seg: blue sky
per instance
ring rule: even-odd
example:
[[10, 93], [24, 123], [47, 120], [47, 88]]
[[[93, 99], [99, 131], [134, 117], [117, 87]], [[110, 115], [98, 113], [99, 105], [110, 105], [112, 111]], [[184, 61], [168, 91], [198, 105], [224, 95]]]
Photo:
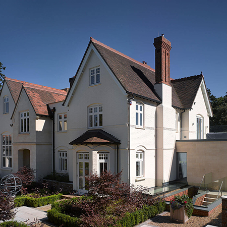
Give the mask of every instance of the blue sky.
[[6, 68], [4, 72], [7, 77], [56, 88], [62, 88], [69, 87], [68, 79], [75, 74], [91, 37], [141, 62], [146, 61], [153, 69], [155, 65], [153, 39], [164, 32], [166, 38], [172, 42], [171, 59], [171, 77], [175, 79], [200, 74], [202, 70], [205, 79], [206, 85], [216, 97], [224, 96], [227, 91], [227, 75], [226, 71], [227, 65], [227, 0], [192, 0], [188, 1], [176, 0], [98, 0], [92, 1], [86, 0], [82, 1], [76, 0], [0, 0], [0, 21], [1, 25], [0, 40], [0, 60]]

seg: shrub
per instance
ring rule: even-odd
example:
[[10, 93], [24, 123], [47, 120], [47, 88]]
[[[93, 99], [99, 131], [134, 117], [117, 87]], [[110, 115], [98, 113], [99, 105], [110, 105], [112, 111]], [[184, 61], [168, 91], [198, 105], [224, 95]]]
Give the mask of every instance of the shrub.
[[21, 197], [16, 197], [14, 201], [15, 207], [17, 207], [25, 205], [31, 207], [36, 207], [43, 206], [45, 205], [54, 203], [55, 201], [60, 199], [62, 195], [62, 194], [58, 193], [60, 194], [54, 195], [43, 197], [38, 198], [30, 197], [29, 195]]
[[21, 167], [18, 171], [18, 172], [14, 174], [16, 176], [20, 178], [22, 182], [21, 194], [27, 194], [28, 192], [26, 186], [27, 186], [31, 185], [35, 178], [34, 174], [34, 170], [25, 166], [23, 167]]
[[0, 220], [4, 221], [7, 220], [11, 219], [14, 215], [14, 212], [12, 210], [14, 207], [13, 198], [10, 194], [8, 190], [0, 190]]
[[189, 219], [192, 215], [193, 211], [194, 207], [193, 209], [193, 204], [192, 199], [187, 196], [189, 195], [183, 195], [181, 196], [175, 196], [173, 200], [170, 203], [171, 207], [173, 210], [173, 211], [177, 209], [181, 209], [179, 208], [184, 207], [185, 210], [187, 214], [187, 215]]
[[6, 221], [8, 222], [4, 222], [0, 224], [1, 227], [27, 227], [27, 225], [26, 224], [22, 222], [12, 221]]

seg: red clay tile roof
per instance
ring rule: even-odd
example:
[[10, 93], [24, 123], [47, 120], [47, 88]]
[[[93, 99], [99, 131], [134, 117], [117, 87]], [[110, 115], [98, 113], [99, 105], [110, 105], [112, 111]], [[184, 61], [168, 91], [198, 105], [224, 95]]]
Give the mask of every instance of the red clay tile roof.
[[173, 101], [172, 105], [176, 107], [179, 107], [185, 109], [189, 109], [191, 108], [198, 90], [200, 85], [203, 78], [203, 75], [195, 75], [197, 76], [193, 76], [179, 79], [171, 80], [171, 84], [173, 89]]
[[58, 89], [48, 87], [30, 83], [13, 79], [9, 78], [6, 77], [5, 80], [8, 86], [13, 98], [14, 102], [17, 103], [20, 92], [23, 86], [26, 93], [37, 115], [48, 115], [47, 104], [53, 103], [56, 102], [64, 101], [65, 98], [67, 93], [66, 91]]
[[114, 144], [120, 144], [120, 140], [117, 139], [117, 138], [110, 134], [106, 132], [101, 129], [96, 129], [92, 130], [89, 130], [82, 134], [82, 135], [68, 144], [72, 145], [81, 144], [86, 144], [90, 143], [91, 144], [105, 144], [109, 143]]

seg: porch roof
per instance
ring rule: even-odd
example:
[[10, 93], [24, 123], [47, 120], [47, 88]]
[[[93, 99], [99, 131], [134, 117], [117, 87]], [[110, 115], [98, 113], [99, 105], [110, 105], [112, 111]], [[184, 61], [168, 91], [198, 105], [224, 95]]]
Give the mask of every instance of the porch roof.
[[71, 144], [69, 145], [86, 144], [120, 144], [120, 140], [117, 139], [117, 138], [110, 134], [106, 132], [101, 129], [95, 129], [93, 130], [89, 130], [84, 133], [80, 136], [68, 144]]

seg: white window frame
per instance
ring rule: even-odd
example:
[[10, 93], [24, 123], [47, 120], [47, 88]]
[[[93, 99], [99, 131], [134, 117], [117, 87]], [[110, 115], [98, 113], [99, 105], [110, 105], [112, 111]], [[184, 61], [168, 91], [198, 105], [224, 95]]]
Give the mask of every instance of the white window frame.
[[[107, 171], [109, 171], [109, 153], [98, 153], [98, 172], [100, 176], [103, 171], [102, 170], [103, 169]], [[102, 165], [102, 169], [101, 170], [101, 165]]]
[[136, 120], [135, 118], [136, 122], [136, 128], [143, 128], [144, 126], [144, 105], [142, 103], [138, 103], [137, 101], [136, 106]]
[[6, 96], [4, 97], [3, 98], [3, 114], [8, 114], [9, 112], [9, 98], [10, 97]]
[[68, 168], [68, 155], [67, 151], [64, 151], [60, 150], [59, 153], [59, 171], [62, 172], [67, 172]]
[[[144, 177], [144, 152], [142, 151], [137, 151], [136, 154], [136, 176], [137, 178], [141, 178]], [[139, 167], [139, 171], [138, 169], [137, 167]]]
[[58, 120], [57, 119], [58, 125], [58, 131], [61, 132], [67, 131], [67, 114], [65, 113], [61, 113], [63, 114], [58, 114], [57, 118]]
[[89, 85], [91, 86], [95, 85], [100, 84], [100, 74], [101, 76], [100, 71], [100, 67], [94, 67], [96, 68], [91, 68], [89, 74], [90, 74], [89, 77]]
[[[196, 118], [196, 138], [199, 139], [203, 139], [204, 138], [204, 134], [203, 136], [204, 132], [204, 121], [202, 116], [201, 115], [197, 115]], [[198, 130], [198, 121], [200, 121], [200, 128], [201, 126], [200, 131], [199, 133]], [[200, 133], [200, 136], [199, 134]]]
[[29, 127], [30, 129], [29, 120], [29, 111], [24, 111], [26, 112], [20, 112], [20, 133], [29, 133]]
[[89, 106], [88, 109], [88, 128], [98, 128], [103, 126], [103, 110], [102, 105], [96, 105], [92, 106]]
[[12, 139], [11, 135], [2, 135], [2, 168], [12, 168]]

